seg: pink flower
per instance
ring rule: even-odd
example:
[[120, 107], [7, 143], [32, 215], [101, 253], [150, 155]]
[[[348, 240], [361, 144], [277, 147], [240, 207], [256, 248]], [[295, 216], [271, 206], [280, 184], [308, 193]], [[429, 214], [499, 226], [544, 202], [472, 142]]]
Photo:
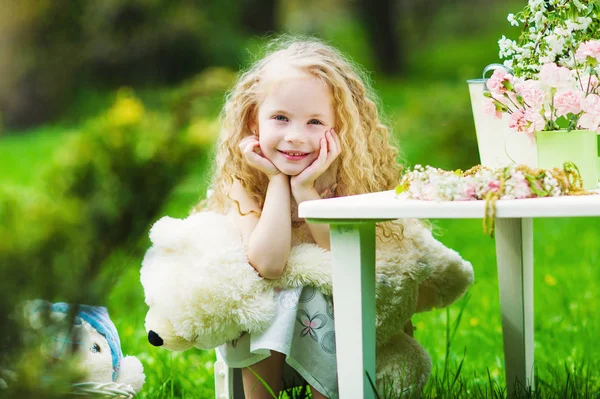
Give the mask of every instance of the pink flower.
[[532, 80], [527, 80], [525, 81], [514, 84], [515, 92], [520, 95], [528, 106], [538, 110], [542, 107], [546, 93], [539, 88], [539, 82]]
[[525, 114], [524, 110], [520, 109], [519, 109], [515, 111], [510, 115], [509, 124], [509, 128], [513, 129], [519, 132], [523, 132], [527, 124], [527, 122], [525, 118]]
[[498, 119], [502, 119], [502, 112], [499, 110], [497, 110], [493, 100], [488, 98], [484, 98], [483, 109], [484, 114], [489, 115], [493, 115]]
[[595, 94], [590, 94], [582, 100], [581, 107], [586, 114], [591, 114], [596, 116], [600, 115], [600, 96]]
[[554, 63], [547, 63], [542, 66], [539, 75], [539, 81], [544, 85], [549, 87], [558, 88], [573, 87], [574, 83], [574, 79], [571, 72], [568, 68], [563, 67], [559, 67]]
[[497, 192], [499, 190], [500, 186], [500, 181], [498, 180], [493, 180], [488, 183], [488, 187], [489, 191], [493, 192]]
[[518, 109], [512, 113], [509, 122], [509, 127], [519, 132], [523, 132], [528, 134], [532, 138], [535, 132], [543, 130], [545, 126], [545, 120], [538, 111], [530, 108], [526, 110]]
[[545, 121], [541, 114], [536, 110], [530, 108], [525, 111], [524, 116], [525, 120], [530, 123], [525, 131], [530, 135], [530, 138], [532, 138], [534, 133], [538, 131], [542, 131], [545, 126]]
[[486, 83], [487, 86], [490, 91], [495, 94], [504, 94], [507, 90], [505, 86], [505, 82], [512, 83], [514, 79], [512, 75], [508, 74], [504, 69], [496, 69]]
[[516, 183], [514, 189], [514, 194], [516, 199], [528, 198], [532, 196], [532, 192], [527, 183], [528, 182], [523, 179], [519, 179]]
[[556, 109], [556, 116], [565, 116], [570, 113], [574, 114], [578, 114], [581, 110], [581, 102], [583, 98], [584, 93], [579, 90], [571, 90], [557, 94], [554, 100], [554, 105]]
[[429, 200], [434, 200], [437, 193], [437, 190], [434, 184], [428, 183], [421, 189], [422, 198], [420, 199]]
[[594, 59], [598, 62], [600, 62], [600, 41], [595, 40], [591, 40], [581, 44], [577, 50], [575, 56], [578, 61], [586, 62], [589, 57]]
[[471, 183], [469, 183], [465, 185], [464, 192], [464, 199], [468, 200], [472, 200], [476, 199], [477, 194], [475, 185]]
[[581, 80], [583, 88], [587, 93], [591, 93], [596, 91], [597, 90], [599, 86], [599, 82], [598, 78], [594, 75], [584, 75]]
[[588, 114], [584, 113], [580, 118], [578, 122], [578, 126], [584, 129], [589, 130], [598, 130], [600, 125], [600, 115]]

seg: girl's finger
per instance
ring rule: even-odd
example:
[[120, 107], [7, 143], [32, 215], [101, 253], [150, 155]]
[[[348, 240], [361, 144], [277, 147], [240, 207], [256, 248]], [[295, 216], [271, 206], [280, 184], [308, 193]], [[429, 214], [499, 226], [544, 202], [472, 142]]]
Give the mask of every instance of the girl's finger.
[[247, 154], [256, 153], [255, 148], [260, 145], [259, 144], [258, 142], [251, 142], [247, 143], [245, 148], [244, 151]]
[[239, 142], [239, 148], [243, 150], [248, 144], [249, 143], [256, 140], [253, 136], [249, 136], [244, 138]]
[[328, 150], [328, 145], [327, 140], [326, 138], [322, 138], [320, 142], [320, 151], [318, 159], [322, 162], [322, 163], [326, 161]]
[[337, 152], [337, 145], [332, 133], [333, 129], [331, 129], [331, 130], [327, 132], [327, 136], [329, 144], [329, 151], [330, 153], [335, 155]]
[[332, 129], [332, 136], [334, 140], [336, 147], [337, 154], [339, 155], [340, 151], [341, 153], [341, 148], [342, 148], [340, 139], [334, 129]]
[[331, 130], [331, 134], [334, 140], [339, 146], [340, 142], [339, 136], [335, 130], [335, 129], [332, 128]]

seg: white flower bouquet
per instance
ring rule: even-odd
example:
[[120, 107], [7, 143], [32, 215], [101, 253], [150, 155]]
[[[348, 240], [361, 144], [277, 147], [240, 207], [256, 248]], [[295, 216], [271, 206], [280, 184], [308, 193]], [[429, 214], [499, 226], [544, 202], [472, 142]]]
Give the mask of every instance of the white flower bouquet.
[[516, 14], [509, 14], [507, 19], [513, 26], [522, 26], [522, 32], [517, 40], [511, 40], [504, 36], [499, 40], [500, 58], [505, 60], [504, 65], [513, 70], [515, 76], [527, 78], [531, 78], [538, 73], [543, 65], [550, 63], [554, 63], [558, 66], [572, 69], [576, 67], [575, 51], [581, 44], [593, 40], [600, 39], [600, 2], [596, 0], [529, 0], [527, 6], [520, 12]]

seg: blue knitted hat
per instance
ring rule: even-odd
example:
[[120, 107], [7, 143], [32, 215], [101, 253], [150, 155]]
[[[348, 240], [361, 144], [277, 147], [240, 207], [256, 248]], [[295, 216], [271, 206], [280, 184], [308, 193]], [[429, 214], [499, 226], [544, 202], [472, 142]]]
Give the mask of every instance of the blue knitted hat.
[[[120, 368], [120, 363], [123, 356], [120, 341], [116, 327], [110, 318], [107, 309], [101, 306], [78, 305], [78, 312], [76, 315], [74, 323], [81, 324], [81, 320], [87, 322], [99, 333], [106, 338], [111, 351], [113, 372], [112, 379], [115, 382]], [[68, 313], [70, 305], [64, 302], [60, 302], [51, 305], [51, 311], [63, 313]]]

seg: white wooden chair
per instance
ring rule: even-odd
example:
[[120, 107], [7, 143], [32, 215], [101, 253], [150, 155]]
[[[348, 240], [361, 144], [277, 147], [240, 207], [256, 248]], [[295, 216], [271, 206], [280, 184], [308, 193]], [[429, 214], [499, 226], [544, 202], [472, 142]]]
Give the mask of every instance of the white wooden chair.
[[214, 365], [215, 391], [215, 399], [243, 399], [244, 395], [241, 374], [241, 369], [233, 369], [228, 367], [221, 356], [218, 350], [215, 350], [217, 359]]

